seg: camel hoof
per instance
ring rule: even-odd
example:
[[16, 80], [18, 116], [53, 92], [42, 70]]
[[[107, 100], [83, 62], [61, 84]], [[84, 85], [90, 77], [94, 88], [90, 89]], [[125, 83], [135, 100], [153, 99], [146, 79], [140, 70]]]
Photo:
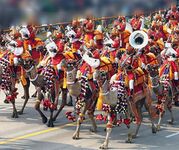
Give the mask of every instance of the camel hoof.
[[21, 111], [18, 111], [19, 116], [20, 115], [24, 114], [23, 113], [22, 109]]
[[72, 139], [77, 140], [79, 139], [79, 135], [75, 134], [74, 134], [72, 138]]
[[156, 127], [152, 127], [152, 133], [155, 134], [157, 133], [157, 128]]
[[18, 116], [17, 111], [15, 114], [14, 111], [11, 117], [14, 118], [18, 118]]
[[135, 135], [132, 135], [133, 140], [134, 139], [137, 138], [137, 135], [133, 134]]
[[127, 143], [132, 143], [132, 139], [128, 139], [124, 142]]
[[36, 93], [31, 96], [32, 98], [36, 98], [37, 97]]
[[9, 104], [9, 102], [6, 98], [4, 101], [5, 104]]
[[124, 142], [128, 143], [132, 143], [132, 134], [130, 133], [129, 132], [127, 140]]
[[157, 125], [157, 131], [160, 131], [160, 125]]
[[97, 131], [97, 129], [90, 128], [90, 132], [96, 133]]
[[54, 127], [53, 121], [49, 121], [47, 125], [49, 127]]
[[46, 111], [48, 110], [48, 107], [43, 107], [43, 110]]
[[51, 119], [54, 121], [56, 121], [56, 117]]
[[25, 99], [25, 95], [24, 94], [21, 98], [21, 99]]
[[43, 124], [47, 123], [47, 118], [45, 117], [42, 118], [42, 122]]
[[107, 144], [103, 144], [98, 148], [101, 149], [108, 149], [108, 148]]
[[172, 120], [167, 122], [171, 125], [175, 124], [173, 122], [175, 121]]

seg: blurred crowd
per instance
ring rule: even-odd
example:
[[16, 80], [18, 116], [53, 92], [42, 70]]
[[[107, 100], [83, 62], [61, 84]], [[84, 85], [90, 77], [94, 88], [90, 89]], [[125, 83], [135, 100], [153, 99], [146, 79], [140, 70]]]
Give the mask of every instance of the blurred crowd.
[[175, 1], [177, 0], [131, 0], [76, 0], [1, 0], [0, 3], [0, 28], [6, 28], [11, 26], [12, 25], [17, 25], [22, 23], [23, 22], [27, 22], [30, 20], [36, 21], [40, 23], [40, 24], [47, 23], [52, 23], [64, 21], [69, 21], [73, 19], [74, 17], [83, 15], [90, 11], [92, 12], [94, 16], [99, 17], [104, 16], [117, 15], [121, 14], [126, 15], [130, 15], [134, 10], [138, 8], [143, 9], [148, 12], [151, 11], [158, 9], [167, 8], [171, 2]]

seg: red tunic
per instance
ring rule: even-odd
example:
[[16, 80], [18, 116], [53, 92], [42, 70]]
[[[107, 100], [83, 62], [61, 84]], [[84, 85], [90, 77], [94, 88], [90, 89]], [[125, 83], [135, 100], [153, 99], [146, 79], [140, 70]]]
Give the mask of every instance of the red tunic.
[[132, 26], [133, 30], [140, 30], [142, 23], [140, 19], [132, 18], [130, 22], [131, 26]]
[[62, 54], [58, 53], [57, 55], [56, 53], [56, 56], [52, 58], [51, 59], [51, 64], [55, 66], [59, 64], [62, 60], [63, 58], [64, 60], [64, 56]]
[[[39, 62], [42, 55], [41, 52], [37, 51], [36, 48], [38, 46], [39, 46], [43, 44], [41, 40], [37, 38], [30, 38], [32, 39], [24, 40], [23, 43], [24, 47], [26, 51], [29, 51], [33, 59], [38, 63]], [[29, 50], [29, 46], [28, 48], [29, 44], [31, 46], [32, 50]]]

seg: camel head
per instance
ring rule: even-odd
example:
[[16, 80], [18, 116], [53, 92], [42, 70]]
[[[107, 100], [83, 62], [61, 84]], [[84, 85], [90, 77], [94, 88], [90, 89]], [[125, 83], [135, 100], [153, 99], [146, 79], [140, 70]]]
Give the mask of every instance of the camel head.
[[153, 78], [157, 76], [159, 76], [159, 70], [158, 72], [159, 66], [157, 65], [152, 65], [148, 64], [147, 66], [147, 70], [149, 74], [149, 76]]
[[72, 60], [73, 61], [67, 61], [65, 66], [67, 75], [67, 84], [73, 84], [76, 80], [77, 73], [78, 69], [77, 62]]
[[30, 57], [26, 58], [22, 59], [22, 58], [19, 60], [20, 64], [26, 71], [29, 70], [35, 66], [35, 64], [34, 60]]
[[95, 75], [95, 78], [100, 86], [101, 87], [102, 87], [104, 83], [108, 80], [109, 80], [108, 72], [100, 70], [96, 70], [93, 74], [94, 77]]

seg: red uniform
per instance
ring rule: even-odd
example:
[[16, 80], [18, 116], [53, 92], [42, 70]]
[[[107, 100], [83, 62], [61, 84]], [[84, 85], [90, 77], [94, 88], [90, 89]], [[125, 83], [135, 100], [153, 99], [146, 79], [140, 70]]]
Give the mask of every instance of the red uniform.
[[42, 56], [41, 52], [37, 51], [37, 49], [35, 49], [39, 46], [42, 46], [43, 44], [43, 43], [40, 39], [36, 38], [31, 38], [27, 40], [25, 40], [24, 39], [23, 44], [25, 51], [31, 52], [30, 53], [31, 55], [34, 61], [35, 59], [36, 63], [40, 63], [39, 62], [42, 58]]
[[129, 96], [131, 93], [132, 95], [131, 91], [134, 91], [132, 92], [136, 93], [140, 91], [143, 90], [143, 86], [142, 85], [144, 82], [144, 73], [139, 66], [138, 58], [134, 58], [136, 57], [134, 55], [130, 56], [129, 56], [126, 54], [124, 54], [121, 59], [120, 61], [122, 64], [125, 60], [125, 66], [127, 66], [123, 68], [125, 68], [126, 78], [126, 83], [128, 87]]
[[142, 20], [141, 22], [140, 18], [132, 18], [130, 22], [131, 25], [134, 31], [139, 30], [140, 30], [142, 24]]

